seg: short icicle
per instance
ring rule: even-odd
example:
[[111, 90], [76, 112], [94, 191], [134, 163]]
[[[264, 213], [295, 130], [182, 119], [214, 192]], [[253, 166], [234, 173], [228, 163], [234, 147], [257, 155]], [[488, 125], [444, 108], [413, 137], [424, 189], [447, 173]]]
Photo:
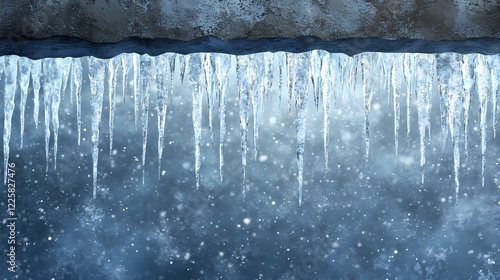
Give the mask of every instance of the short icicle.
[[137, 120], [139, 115], [140, 101], [141, 103], [140, 96], [140, 83], [141, 79], [140, 66], [140, 55], [134, 53], [133, 55], [132, 53], [133, 74], [134, 97], [134, 119], [135, 127], [137, 127]]
[[41, 81], [42, 77], [41, 73], [42, 69], [42, 60], [31, 60], [31, 74], [33, 86], [34, 96], [34, 116], [33, 114], [35, 124], [35, 128], [38, 129], [39, 115], [39, 95], [41, 87]]

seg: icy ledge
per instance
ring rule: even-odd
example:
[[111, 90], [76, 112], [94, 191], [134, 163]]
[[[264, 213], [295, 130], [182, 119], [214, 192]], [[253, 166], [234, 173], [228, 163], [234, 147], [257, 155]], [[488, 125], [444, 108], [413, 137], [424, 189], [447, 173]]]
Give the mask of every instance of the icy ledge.
[[[318, 50], [300, 53], [270, 52], [236, 56], [217, 53], [197, 53], [186, 55], [167, 53], [157, 56], [133, 54], [122, 54], [109, 59], [101, 59], [93, 57], [73, 58], [48, 58], [37, 60], [12, 55], [0, 57], [1, 76], [4, 81], [4, 184], [7, 180], [12, 115], [16, 105], [15, 99], [16, 91], [20, 91], [21, 139], [23, 135], [25, 119], [24, 112], [31, 78], [34, 103], [34, 121], [38, 124], [40, 100], [44, 105], [45, 148], [48, 166], [50, 137], [54, 137], [54, 162], [56, 166], [61, 94], [70, 86], [71, 101], [76, 103], [79, 145], [82, 117], [81, 104], [82, 69], [88, 62], [91, 91], [91, 141], [93, 164], [93, 196], [97, 193], [99, 138], [105, 86], [109, 87], [109, 114], [110, 148], [113, 140], [113, 124], [117, 84], [131, 82], [133, 86], [134, 111], [136, 124], [140, 120], [143, 142], [142, 166], [145, 167], [150, 97], [150, 93], [154, 93], [158, 120], [158, 169], [161, 166], [167, 105], [173, 93], [173, 80], [178, 79], [189, 84], [192, 95], [196, 186], [200, 186], [199, 173], [201, 166], [202, 106], [204, 96], [208, 97], [210, 142], [213, 134], [213, 122], [220, 121], [220, 136], [219, 151], [221, 181], [224, 173], [224, 142], [226, 131], [226, 110], [229, 76], [236, 75], [239, 99], [243, 193], [245, 193], [245, 169], [247, 161], [247, 131], [250, 117], [257, 120], [263, 109], [263, 101], [269, 94], [275, 75], [280, 99], [290, 110], [294, 105], [296, 114], [299, 204], [302, 203], [303, 168], [309, 98], [313, 98], [315, 106], [322, 107], [325, 166], [328, 166], [330, 108], [339, 100], [351, 98], [353, 94], [361, 94], [364, 102], [364, 128], [367, 160], [370, 152], [370, 105], [374, 94], [384, 94], [393, 101], [394, 121], [394, 138], [397, 156], [402, 90], [407, 90], [408, 107], [406, 117], [409, 123], [411, 106], [417, 106], [421, 157], [420, 166], [423, 185], [426, 164], [425, 149], [430, 131], [430, 110], [433, 91], [439, 92], [443, 146], [447, 141], [449, 135], [453, 144], [454, 170], [457, 200], [460, 180], [460, 136], [465, 138], [464, 152], [466, 159], [468, 154], [468, 140], [469, 106], [472, 98], [477, 98], [479, 103], [483, 187], [486, 159], [487, 108], [490, 102], [493, 132], [496, 137], [496, 120], [497, 100], [500, 83], [500, 55], [443, 53], [439, 54], [367, 52], [352, 56]], [[258, 131], [259, 121], [254, 121], [253, 132], [254, 154], [257, 155]], [[231, 60], [236, 60], [237, 69], [231, 68]], [[218, 109], [218, 121], [213, 117]], [[125, 97], [125, 86], [122, 93]]]

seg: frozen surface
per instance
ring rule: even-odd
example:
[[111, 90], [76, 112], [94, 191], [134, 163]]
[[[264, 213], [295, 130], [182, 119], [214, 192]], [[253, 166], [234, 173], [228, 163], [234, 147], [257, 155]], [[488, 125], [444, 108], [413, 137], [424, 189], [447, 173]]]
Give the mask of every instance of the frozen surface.
[[[110, 60], [92, 57], [28, 60], [15, 56], [0, 56], [3, 119], [4, 161], [15, 163], [19, 204], [20, 233], [23, 237], [20, 270], [21, 277], [62, 278], [141, 279], [162, 276], [169, 278], [296, 279], [367, 278], [499, 278], [499, 141], [494, 136], [496, 96], [499, 86], [498, 55], [443, 53], [363, 53], [353, 56], [320, 50], [300, 53], [269, 52], [238, 56], [215, 53], [146, 55], [124, 54]], [[26, 79], [26, 65], [30, 65], [30, 79]]]

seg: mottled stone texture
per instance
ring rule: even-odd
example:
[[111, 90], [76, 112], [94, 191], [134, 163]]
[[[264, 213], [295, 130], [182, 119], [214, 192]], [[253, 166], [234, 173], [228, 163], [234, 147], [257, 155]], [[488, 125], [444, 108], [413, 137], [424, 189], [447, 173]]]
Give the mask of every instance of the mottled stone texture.
[[116, 42], [129, 37], [154, 38], [164, 38], [186, 40], [212, 35], [227, 40], [235, 38], [245, 38], [252, 39], [282, 37], [287, 38], [294, 38], [302, 36], [316, 36], [326, 40], [351, 37], [414, 38], [429, 40], [457, 40], [480, 37], [493, 37], [500, 38], [500, 0], [307, 0], [134, 0], [18, 0], [0, 2], [0, 37], [37, 39], [55, 36], [68, 36], [81, 38], [94, 42]]

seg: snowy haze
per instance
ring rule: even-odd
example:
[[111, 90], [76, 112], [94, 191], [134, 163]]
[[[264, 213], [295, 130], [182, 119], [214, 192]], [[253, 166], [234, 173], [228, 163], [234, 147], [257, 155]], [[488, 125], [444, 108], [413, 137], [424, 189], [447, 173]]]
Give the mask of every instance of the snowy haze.
[[380, 278], [417, 279], [452, 278], [493, 279], [498, 276], [499, 205], [498, 196], [498, 138], [494, 138], [494, 116], [498, 86], [498, 56], [443, 54], [412, 54], [364, 53], [352, 57], [315, 51], [301, 54], [264, 53], [241, 56], [199, 53], [186, 56], [168, 53], [157, 57], [124, 54], [109, 60], [78, 58], [32, 60], [10, 56], [2, 57], [5, 123], [4, 156], [17, 165], [19, 230], [22, 274], [30, 277], [128, 279], [159, 278], [218, 279], [283, 279]]

